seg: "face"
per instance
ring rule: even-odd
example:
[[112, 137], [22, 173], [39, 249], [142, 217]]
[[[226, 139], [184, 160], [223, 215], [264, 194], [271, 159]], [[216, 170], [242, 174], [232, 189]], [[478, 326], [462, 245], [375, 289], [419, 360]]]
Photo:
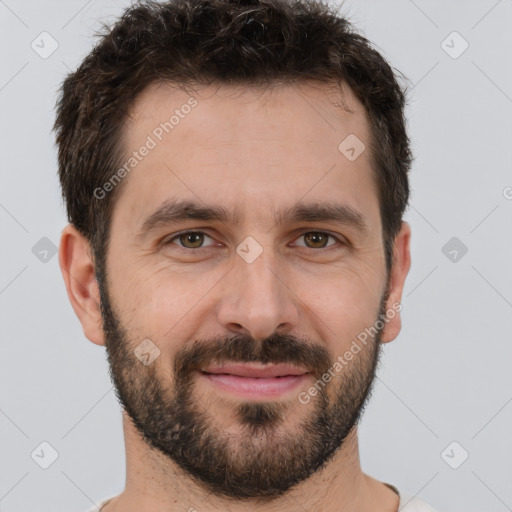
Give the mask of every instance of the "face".
[[260, 91], [223, 86], [195, 91], [193, 102], [188, 93], [165, 86], [151, 86], [138, 98], [124, 131], [127, 159], [136, 151], [137, 162], [125, 178], [113, 213], [105, 282], [99, 282], [105, 340], [117, 395], [145, 442], [161, 452], [198, 483], [214, 493], [240, 499], [279, 496], [329, 462], [354, 427], [370, 392], [379, 355], [381, 323], [376, 324], [378, 334], [363, 341], [362, 334], [390, 308], [377, 192], [367, 150], [353, 160], [338, 147], [352, 133], [369, 148], [369, 131], [363, 107], [347, 89], [343, 99], [353, 112], [347, 113], [339, 106], [340, 98], [324, 86], [305, 85]]

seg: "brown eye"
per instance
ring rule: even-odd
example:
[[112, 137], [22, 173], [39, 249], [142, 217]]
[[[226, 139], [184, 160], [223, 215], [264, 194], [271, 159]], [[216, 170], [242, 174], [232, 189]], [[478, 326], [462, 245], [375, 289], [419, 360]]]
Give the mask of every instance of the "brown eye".
[[203, 242], [204, 237], [202, 233], [193, 232], [195, 233], [188, 233], [180, 235], [179, 238], [180, 242], [187, 248], [197, 248], [201, 246]]
[[202, 246], [206, 239], [214, 240], [203, 232], [188, 231], [177, 235], [167, 241], [166, 244], [172, 244], [185, 249], [197, 249], [205, 247], [209, 246]]
[[328, 244], [329, 237], [334, 240], [338, 240], [333, 236], [328, 233], [320, 232], [309, 232], [300, 236], [299, 239], [303, 239], [306, 243], [306, 247], [314, 249], [320, 249], [334, 245], [335, 243]]

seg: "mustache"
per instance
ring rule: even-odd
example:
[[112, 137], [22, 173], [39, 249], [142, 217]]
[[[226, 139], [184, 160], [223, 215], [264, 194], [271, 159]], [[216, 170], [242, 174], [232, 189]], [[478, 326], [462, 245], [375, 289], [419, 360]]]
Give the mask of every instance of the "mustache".
[[194, 371], [197, 371], [211, 363], [234, 362], [243, 363], [258, 362], [262, 364], [274, 364], [285, 363], [297, 365], [305, 368], [319, 378], [327, 371], [331, 364], [331, 357], [329, 352], [323, 345], [313, 344], [289, 334], [281, 334], [275, 333], [260, 342], [248, 335], [240, 334], [230, 337], [215, 337], [205, 340], [197, 340], [183, 349], [176, 355], [174, 363], [174, 374], [178, 381], [185, 381], [189, 379]]

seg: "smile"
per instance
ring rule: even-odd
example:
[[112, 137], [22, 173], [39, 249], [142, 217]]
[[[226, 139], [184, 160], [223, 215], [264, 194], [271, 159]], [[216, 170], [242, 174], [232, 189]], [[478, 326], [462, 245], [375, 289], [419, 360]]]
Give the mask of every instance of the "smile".
[[221, 390], [247, 397], [277, 397], [294, 390], [308, 378], [310, 374], [305, 370], [291, 365], [268, 365], [244, 364], [236, 363], [209, 367], [201, 371], [200, 375]]

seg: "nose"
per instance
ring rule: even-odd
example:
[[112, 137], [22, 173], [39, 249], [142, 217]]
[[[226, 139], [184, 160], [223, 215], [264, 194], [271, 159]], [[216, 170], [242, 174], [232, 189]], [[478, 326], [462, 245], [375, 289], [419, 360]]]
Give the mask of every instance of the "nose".
[[261, 341], [278, 330], [289, 332], [295, 330], [299, 319], [299, 307], [300, 301], [287, 280], [286, 271], [269, 258], [264, 252], [251, 264], [238, 257], [234, 263], [235, 267], [229, 274], [223, 288], [223, 292], [218, 312], [218, 320], [224, 329], [239, 334], [251, 335], [255, 340]]

